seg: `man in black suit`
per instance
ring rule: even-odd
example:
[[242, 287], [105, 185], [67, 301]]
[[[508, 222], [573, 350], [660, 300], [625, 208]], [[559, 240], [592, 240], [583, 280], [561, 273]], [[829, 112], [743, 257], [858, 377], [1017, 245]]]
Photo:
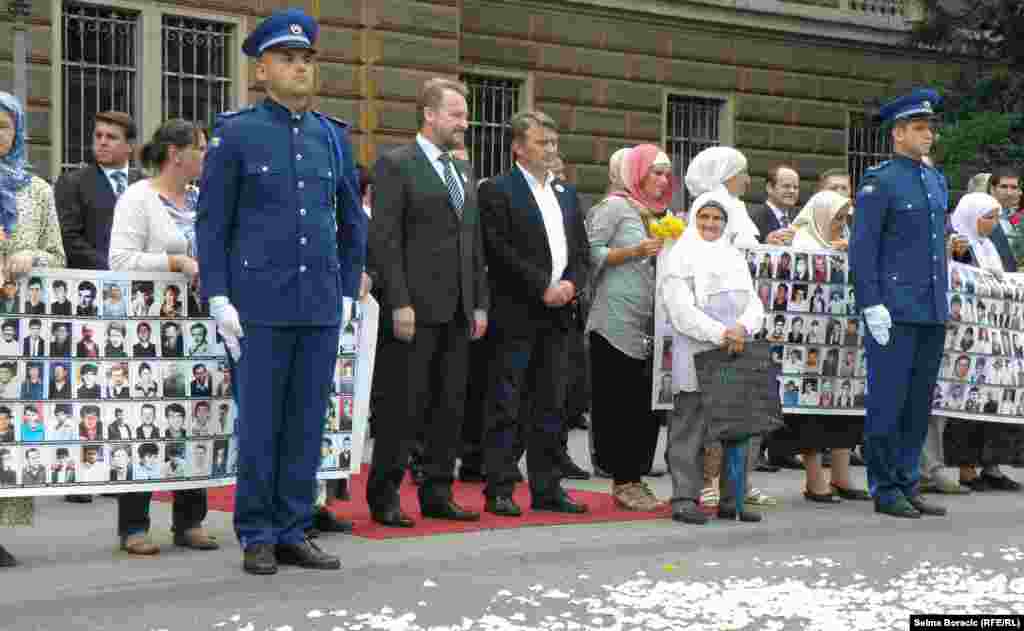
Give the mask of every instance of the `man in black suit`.
[[486, 511], [501, 515], [518, 517], [522, 512], [512, 499], [519, 452], [516, 446], [520, 432], [524, 435], [533, 509], [573, 513], [586, 513], [586, 507], [571, 500], [560, 486], [563, 422], [570, 327], [575, 325], [573, 312], [577, 289], [582, 287], [588, 247], [582, 213], [574, 187], [556, 181], [549, 170], [559, 137], [553, 120], [539, 111], [524, 111], [510, 119], [516, 165], [506, 174], [483, 183], [479, 192], [491, 289], [494, 350], [485, 416]]
[[790, 245], [795, 231], [789, 226], [799, 212], [798, 205], [800, 186], [800, 178], [796, 169], [787, 165], [781, 164], [775, 166], [769, 171], [766, 184], [767, 198], [765, 204], [752, 204], [748, 211], [751, 218], [759, 230], [758, 241], [776, 245]]
[[118, 197], [127, 187], [142, 176], [127, 167], [133, 152], [137, 129], [133, 119], [124, 112], [103, 112], [96, 115], [92, 147], [94, 164], [66, 173], [59, 178], [54, 188], [55, 203], [58, 213], [68, 268], [102, 270], [108, 269], [108, 254], [114, 208]]
[[392, 527], [411, 527], [415, 522], [400, 510], [398, 492], [416, 436], [422, 432], [424, 440], [423, 467], [424, 479], [418, 493], [423, 517], [457, 520], [479, 520], [479, 514], [462, 509], [451, 499], [451, 484], [464, 412], [470, 340], [482, 338], [487, 328], [488, 292], [474, 178], [453, 161], [450, 152], [461, 146], [468, 123], [467, 88], [458, 82], [436, 78], [425, 82], [418, 101], [421, 129], [415, 141], [383, 155], [375, 165], [373, 199], [368, 248], [368, 268], [376, 271], [382, 317], [378, 355], [381, 366], [383, 398], [374, 419], [375, 444], [367, 488], [367, 499], [374, 521]]
[[989, 180], [988, 192], [1001, 203], [1000, 220], [996, 225], [989, 238], [995, 245], [1006, 272], [1016, 272], [1018, 268], [1008, 236], [1015, 230], [1009, 219], [1017, 211], [1021, 200], [1020, 173], [1011, 168], [1003, 167], [994, 171]]
[[23, 357], [46, 357], [46, 343], [41, 334], [42, 324], [41, 320], [37, 318], [32, 318], [29, 322], [29, 334], [23, 341]]

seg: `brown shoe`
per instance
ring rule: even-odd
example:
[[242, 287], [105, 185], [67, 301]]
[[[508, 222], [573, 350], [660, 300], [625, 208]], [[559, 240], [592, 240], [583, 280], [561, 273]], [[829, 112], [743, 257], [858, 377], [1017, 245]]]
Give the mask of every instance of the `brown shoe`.
[[641, 483], [626, 483], [628, 484], [613, 485], [613, 495], [616, 505], [626, 510], [645, 512], [654, 510], [659, 506], [653, 495], [647, 487]]
[[121, 546], [122, 550], [134, 555], [146, 556], [157, 555], [160, 551], [160, 547], [149, 539], [148, 533], [133, 535], [122, 537]]
[[196, 528], [188, 529], [180, 533], [175, 532], [174, 543], [177, 546], [198, 550], [215, 550], [219, 548], [216, 538], [206, 533], [201, 526]]
[[646, 504], [647, 508], [641, 509], [649, 512], [657, 510], [664, 505], [663, 501], [659, 500], [650, 487], [644, 482], [637, 483], [638, 493], [641, 497], [642, 502]]

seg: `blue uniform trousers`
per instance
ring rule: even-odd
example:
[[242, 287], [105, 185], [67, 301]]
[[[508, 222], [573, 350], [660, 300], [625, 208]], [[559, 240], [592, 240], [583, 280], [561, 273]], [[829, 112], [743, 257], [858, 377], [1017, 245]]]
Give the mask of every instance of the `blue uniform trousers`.
[[864, 446], [869, 486], [872, 495], [883, 505], [918, 494], [919, 462], [928, 427], [934, 386], [938, 377], [945, 336], [945, 327], [940, 325], [905, 324], [895, 323], [888, 346], [880, 346], [869, 332], [865, 337], [868, 374]]
[[235, 369], [240, 422], [236, 428], [238, 439], [238, 465], [234, 524], [237, 536], [243, 548], [255, 544], [294, 544], [303, 541], [305, 532], [312, 524], [316, 486], [314, 481], [320, 462], [320, 452], [327, 406], [335, 361], [338, 353], [339, 327], [267, 327], [243, 324], [245, 335], [241, 340], [242, 356]]

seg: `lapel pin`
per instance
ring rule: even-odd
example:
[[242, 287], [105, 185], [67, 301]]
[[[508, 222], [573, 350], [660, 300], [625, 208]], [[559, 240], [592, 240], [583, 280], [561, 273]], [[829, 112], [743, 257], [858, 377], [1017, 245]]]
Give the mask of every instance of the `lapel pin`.
[[558, 192], [561, 193], [565, 192], [565, 191], [564, 187], [560, 184], [555, 183], [554, 189]]

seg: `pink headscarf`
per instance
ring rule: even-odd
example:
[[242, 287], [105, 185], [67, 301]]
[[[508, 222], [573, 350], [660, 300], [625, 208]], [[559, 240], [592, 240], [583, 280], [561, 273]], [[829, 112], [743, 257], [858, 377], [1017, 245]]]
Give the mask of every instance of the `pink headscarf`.
[[627, 192], [615, 192], [611, 194], [626, 197], [630, 197], [650, 211], [659, 214], [669, 207], [677, 186], [676, 177], [670, 177], [668, 186], [660, 197], [652, 198], [642, 189], [642, 183], [656, 161], [661, 164], [667, 161], [667, 157], [659, 147], [651, 144], [644, 144], [631, 148], [622, 166], [622, 175]]

